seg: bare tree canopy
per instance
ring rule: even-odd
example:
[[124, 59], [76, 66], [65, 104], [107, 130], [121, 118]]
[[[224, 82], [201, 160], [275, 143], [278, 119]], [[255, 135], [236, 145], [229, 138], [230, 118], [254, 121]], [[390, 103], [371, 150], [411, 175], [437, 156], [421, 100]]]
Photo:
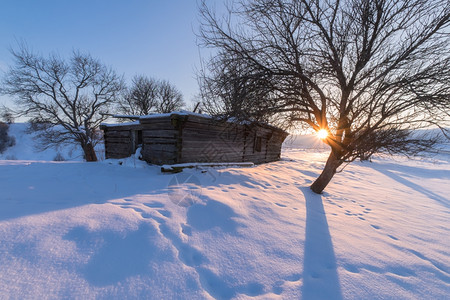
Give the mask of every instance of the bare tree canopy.
[[123, 96], [119, 99], [118, 104], [118, 110], [122, 113], [128, 115], [147, 115], [155, 111], [157, 104], [158, 100], [159, 84], [157, 80], [140, 75], [133, 77], [132, 82], [132, 86], [126, 90]]
[[443, 129], [449, 125], [450, 105], [450, 45], [449, 41], [450, 3], [446, 0], [289, 0], [249, 0], [232, 2], [227, 16], [217, 16], [203, 1], [200, 9], [202, 17], [200, 36], [205, 46], [217, 49], [217, 54], [207, 64], [207, 71], [200, 77], [203, 93], [213, 103], [221, 103], [224, 110], [232, 111], [250, 116], [261, 114], [265, 119], [294, 127], [300, 126], [329, 132], [324, 141], [330, 146], [331, 152], [323, 171], [310, 188], [318, 194], [325, 188], [341, 165], [359, 158], [368, 159], [374, 153], [381, 152], [413, 154], [432, 146], [437, 141], [432, 137], [417, 137], [411, 130], [434, 125]]
[[3, 93], [14, 96], [20, 110], [19, 114], [30, 117], [33, 121], [53, 125], [60, 125], [58, 130], [53, 130], [53, 126], [45, 126], [42, 135], [42, 141], [49, 147], [67, 141], [75, 142], [81, 145], [87, 161], [97, 161], [97, 156], [94, 150], [95, 130], [105, 118], [105, 113], [108, 113], [111, 106], [123, 88], [123, 79], [114, 72], [89, 55], [73, 51], [71, 58], [67, 61], [56, 55], [51, 55], [46, 58], [31, 52], [26, 46], [21, 46], [18, 51], [11, 50], [16, 62], [5, 75]]
[[178, 89], [167, 81], [162, 81], [147, 77], [142, 75], [138, 75], [133, 78], [131, 87], [126, 91], [122, 98], [119, 99], [118, 104], [118, 110], [125, 115], [148, 115], [154, 113], [167, 113], [182, 109], [184, 105], [182, 94]]
[[185, 104], [183, 100], [183, 97], [180, 91], [173, 85], [169, 82], [164, 80], [160, 82], [159, 97], [159, 101], [157, 111], [159, 113], [170, 113], [170, 112], [182, 109]]

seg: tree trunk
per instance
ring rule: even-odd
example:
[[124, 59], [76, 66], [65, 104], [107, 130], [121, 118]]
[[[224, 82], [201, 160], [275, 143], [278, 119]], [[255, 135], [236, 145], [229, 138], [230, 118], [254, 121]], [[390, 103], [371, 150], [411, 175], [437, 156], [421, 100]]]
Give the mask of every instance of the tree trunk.
[[322, 192], [331, 180], [335, 174], [337, 169], [342, 163], [342, 161], [338, 159], [337, 158], [333, 152], [332, 150], [325, 165], [325, 166], [321, 174], [320, 175], [310, 187], [312, 191], [318, 194], [322, 193]]
[[84, 152], [86, 161], [89, 162], [93, 162], [97, 161], [97, 157], [93, 146], [92, 143], [87, 143], [82, 147]]

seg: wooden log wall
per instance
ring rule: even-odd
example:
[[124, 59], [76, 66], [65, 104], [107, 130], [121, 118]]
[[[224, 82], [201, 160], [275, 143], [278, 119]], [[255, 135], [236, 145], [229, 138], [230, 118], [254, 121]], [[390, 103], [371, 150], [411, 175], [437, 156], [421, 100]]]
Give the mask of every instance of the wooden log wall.
[[248, 162], [261, 163], [275, 161], [280, 158], [281, 146], [287, 135], [284, 131], [270, 126], [259, 124], [252, 124], [246, 125], [235, 123], [215, 120], [211, 118], [193, 115], [173, 114], [159, 117], [141, 118], [139, 124], [111, 126], [103, 126], [105, 141], [105, 152], [106, 158], [124, 158], [133, 154], [138, 143], [136, 139], [138, 130], [142, 130], [142, 146], [141, 155], [144, 160], [153, 164], [167, 164], [205, 162]]
[[142, 128], [143, 142], [143, 148], [141, 152], [143, 159], [149, 163], [161, 165], [162, 164], [173, 164], [178, 163], [179, 150], [180, 124], [176, 115], [175, 116], [156, 118], [151, 118], [147, 119], [143, 118], [140, 120]]
[[100, 126], [104, 133], [105, 149], [105, 158], [112, 158], [116, 159], [128, 157], [135, 153], [135, 132], [140, 129], [138, 124], [134, 125], [115, 125]]
[[[287, 135], [284, 131], [269, 126], [265, 127], [258, 125], [245, 125], [211, 119], [188, 115], [182, 127], [182, 139], [180, 163], [191, 162], [249, 162], [260, 163], [274, 161], [280, 158], [281, 145]], [[256, 144], [259, 138], [260, 149], [257, 149]]]

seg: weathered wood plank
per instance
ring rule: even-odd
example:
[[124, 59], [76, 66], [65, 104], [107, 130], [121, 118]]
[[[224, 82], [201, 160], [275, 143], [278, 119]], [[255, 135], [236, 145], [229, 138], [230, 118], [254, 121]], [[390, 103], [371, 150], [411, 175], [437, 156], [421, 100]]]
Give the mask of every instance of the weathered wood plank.
[[103, 134], [107, 137], [129, 137], [130, 135], [130, 131], [119, 131], [113, 130], [115, 131], [107, 131]]
[[147, 130], [143, 131], [143, 137], [148, 137], [167, 138], [177, 138], [179, 131], [177, 130], [158, 129], [156, 130], [154, 130]]
[[145, 137], [144, 139], [143, 137], [143, 143], [146, 144], [176, 144], [177, 140], [176, 139], [162, 138], [154, 138], [156, 137], [149, 138]]
[[108, 143], [116, 143], [129, 144], [131, 141], [132, 140], [128, 137], [106, 137], [105, 140]]
[[158, 151], [173, 152], [177, 152], [176, 146], [173, 144], [146, 144], [145, 143], [144, 148], [146, 151]]

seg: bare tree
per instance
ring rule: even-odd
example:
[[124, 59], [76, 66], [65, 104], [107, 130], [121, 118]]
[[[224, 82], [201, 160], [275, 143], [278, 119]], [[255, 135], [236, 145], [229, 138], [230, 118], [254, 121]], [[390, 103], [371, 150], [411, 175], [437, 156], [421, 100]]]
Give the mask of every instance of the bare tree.
[[167, 81], [161, 81], [159, 85], [159, 97], [157, 112], [160, 113], [168, 113], [182, 109], [185, 104], [184, 103], [182, 95], [180, 91], [173, 85]]
[[[11, 50], [16, 63], [8, 70], [4, 79], [4, 93], [15, 96], [16, 103], [20, 109], [20, 115], [28, 116], [36, 122], [48, 124], [52, 126], [45, 126], [41, 134], [43, 143], [49, 147], [68, 141], [77, 143], [82, 147], [87, 161], [96, 161], [97, 157], [94, 149], [96, 133], [96, 129], [105, 118], [111, 105], [123, 88], [123, 80], [115, 72], [87, 54], [82, 54], [74, 51], [70, 60], [66, 61], [56, 55], [51, 55], [47, 58], [33, 53], [22, 45], [18, 51]], [[59, 125], [56, 130], [55, 125]]]
[[182, 94], [178, 89], [167, 81], [161, 81], [141, 75], [133, 77], [132, 85], [125, 93], [123, 97], [118, 100], [118, 110], [123, 114], [136, 116], [143, 115], [148, 115], [154, 113], [167, 113], [182, 109], [184, 105]]
[[232, 117], [241, 120], [249, 119], [266, 122], [275, 123], [274, 117], [269, 108], [276, 104], [277, 100], [272, 97], [270, 86], [270, 82], [266, 81], [264, 76], [260, 76], [249, 73], [242, 65], [232, 64], [225, 62], [220, 58], [209, 62], [209, 66], [210, 73], [205, 70], [200, 70], [198, 78], [200, 89], [200, 96], [202, 100], [202, 107], [208, 114], [227, 118]]
[[158, 105], [159, 82], [156, 80], [142, 75], [138, 75], [133, 78], [132, 82], [132, 86], [125, 92], [123, 97], [118, 101], [118, 108], [121, 113], [128, 115], [147, 115], [153, 113], [157, 109]]
[[[321, 193], [341, 166], [356, 159], [369, 159], [372, 154], [380, 152], [414, 154], [434, 145], [437, 140], [433, 137], [419, 137], [411, 133], [416, 129], [434, 125], [443, 129], [449, 125], [450, 105], [450, 50], [449, 44], [450, 4], [447, 0], [289, 0], [250, 0], [233, 2], [226, 17], [218, 17], [203, 1], [200, 8], [202, 23], [200, 36], [205, 46], [216, 48], [218, 54], [209, 61], [209, 82], [220, 82], [220, 77], [238, 66], [240, 73], [237, 79], [244, 84], [246, 78], [252, 78], [251, 87], [258, 89], [258, 85], [265, 87], [263, 101], [252, 98], [254, 110], [259, 107], [275, 118], [282, 118], [290, 125], [298, 124], [318, 131], [323, 129], [329, 133], [325, 140], [332, 150], [321, 174], [311, 187], [314, 192]], [[237, 101], [246, 102], [247, 98], [237, 97]], [[218, 67], [228, 72], [217, 73]], [[267, 106], [267, 99], [271, 99], [272, 106]]]

